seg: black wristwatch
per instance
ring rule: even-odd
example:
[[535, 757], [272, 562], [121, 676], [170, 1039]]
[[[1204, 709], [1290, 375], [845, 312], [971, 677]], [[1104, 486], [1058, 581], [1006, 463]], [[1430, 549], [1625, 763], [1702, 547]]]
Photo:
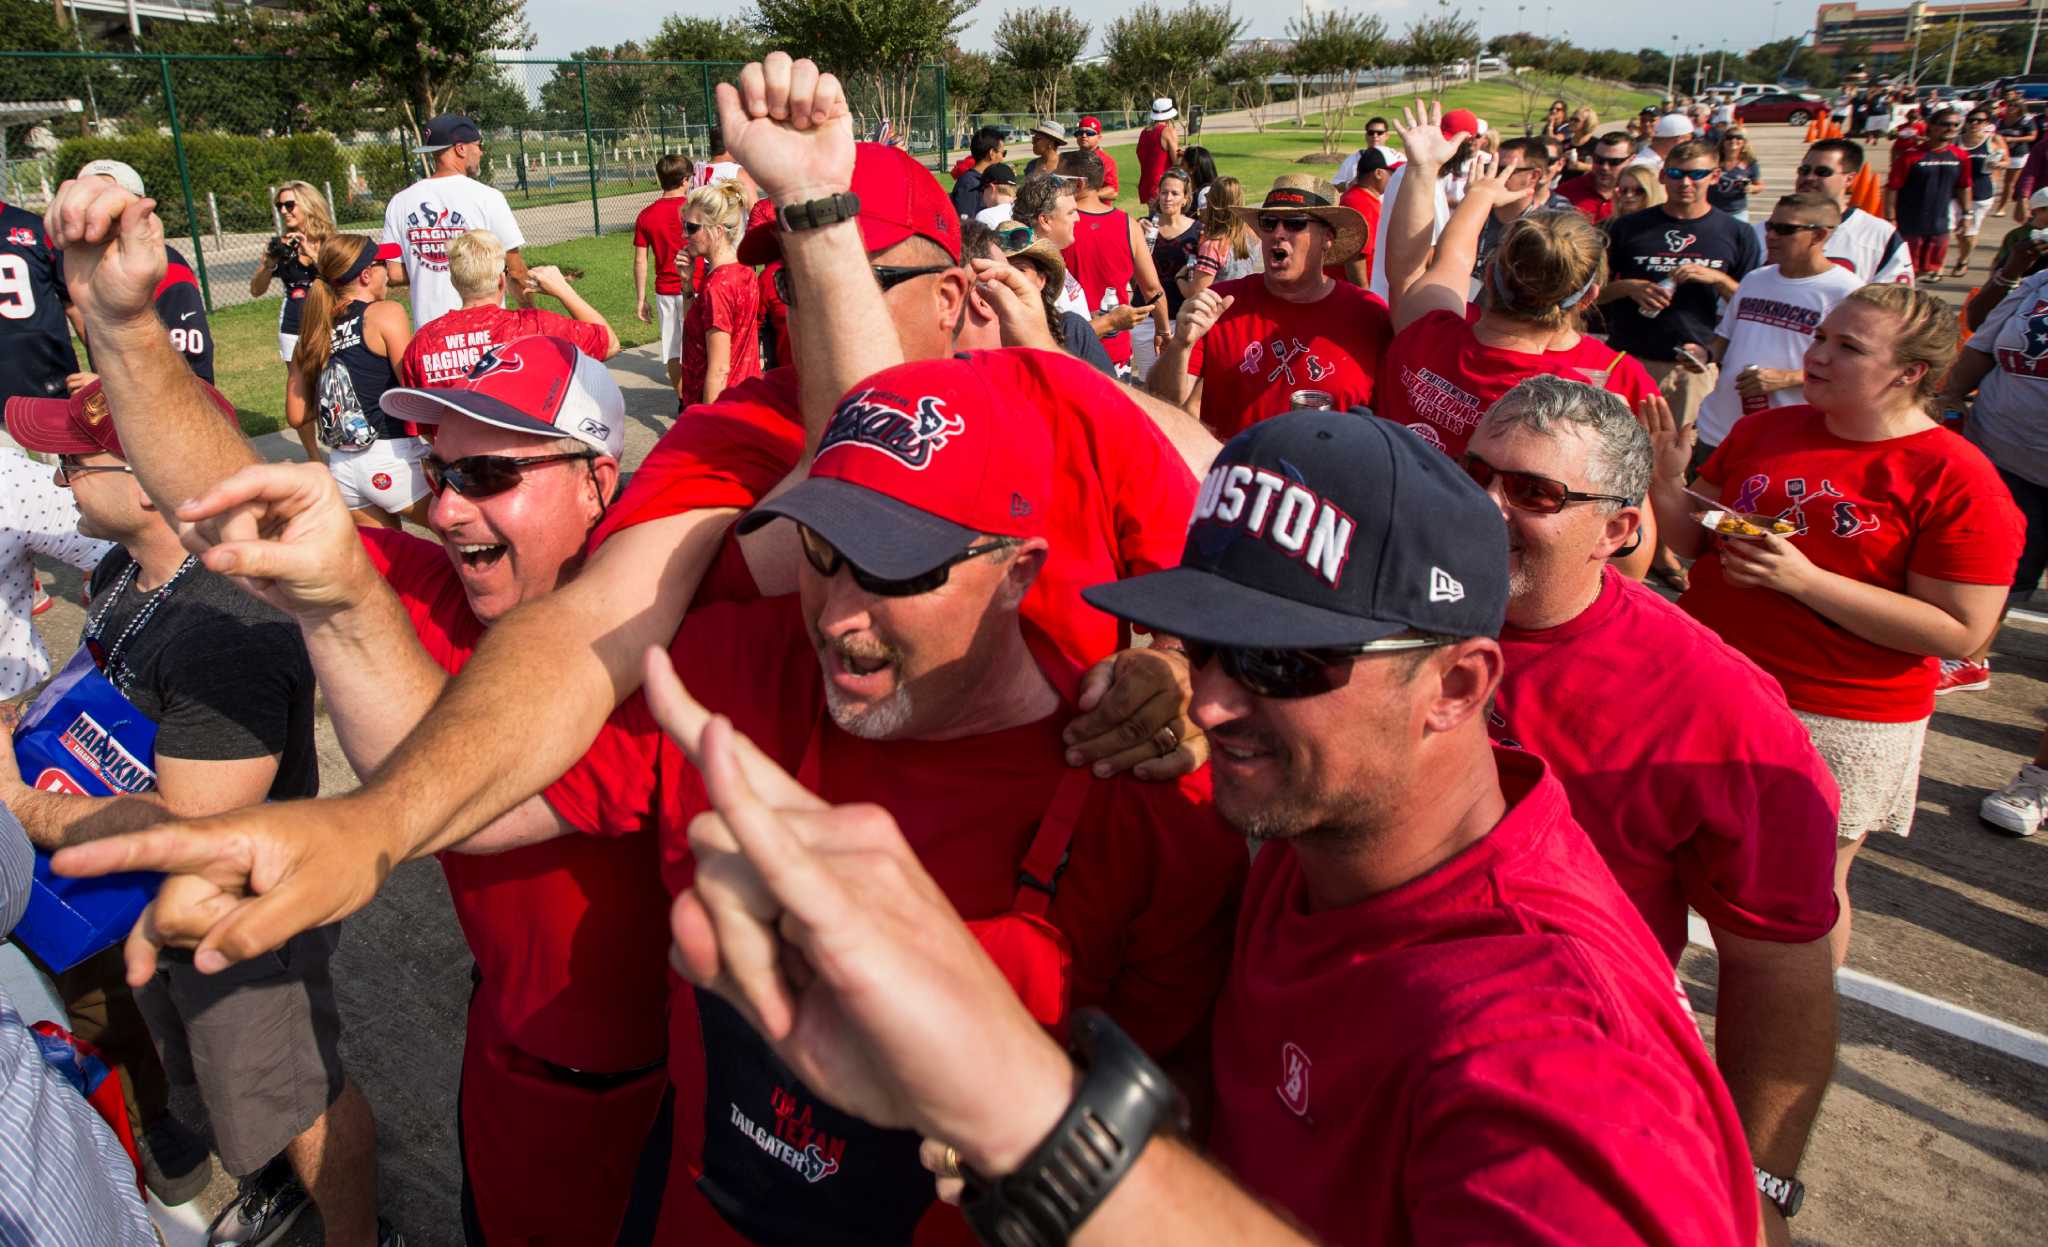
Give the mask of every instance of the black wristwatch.
[[1782, 1178], [1771, 1173], [1760, 1166], [1754, 1166], [1757, 1188], [1760, 1194], [1778, 1208], [1782, 1216], [1788, 1220], [1795, 1216], [1802, 1205], [1805, 1192], [1804, 1186], [1796, 1177]]
[[967, 1169], [960, 1208], [979, 1239], [992, 1247], [1056, 1247], [1067, 1242], [1135, 1163], [1152, 1136], [1162, 1130], [1184, 1132], [1188, 1125], [1186, 1101], [1168, 1077], [1105, 1014], [1091, 1008], [1075, 1014], [1071, 1050], [1085, 1074], [1072, 1102], [1055, 1128], [1012, 1173], [989, 1180]]
[[782, 206], [778, 211], [779, 226], [785, 233], [814, 229], [854, 219], [858, 216], [860, 205], [858, 197], [850, 192], [838, 192], [830, 196]]

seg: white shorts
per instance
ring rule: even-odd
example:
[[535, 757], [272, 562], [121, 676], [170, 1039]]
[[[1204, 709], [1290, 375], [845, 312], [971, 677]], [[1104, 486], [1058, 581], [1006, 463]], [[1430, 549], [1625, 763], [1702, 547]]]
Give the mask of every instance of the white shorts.
[[[1963, 236], [1974, 237], [1980, 232], [1982, 225], [1988, 214], [1990, 203], [1984, 199], [1975, 199], [1967, 218], [1957, 225], [1957, 232]], [[1954, 210], [1951, 206], [1951, 216]]]
[[429, 453], [431, 444], [423, 437], [381, 439], [361, 450], [329, 450], [327, 465], [351, 511], [374, 507], [395, 515], [404, 511], [430, 492], [421, 462]]
[[671, 295], [658, 294], [654, 296], [659, 322], [659, 336], [663, 363], [682, 357], [682, 327], [687, 308], [687, 297], [679, 293]]
[[1929, 719], [1907, 722], [1873, 722], [1832, 717], [1794, 709], [1837, 782], [1841, 798], [1837, 838], [1842, 841], [1860, 840], [1872, 832], [1885, 832], [1903, 837], [1909, 835], [1915, 810], [1922, 757]]
[[299, 335], [280, 332], [278, 338], [280, 354], [283, 361], [289, 364], [294, 356]]

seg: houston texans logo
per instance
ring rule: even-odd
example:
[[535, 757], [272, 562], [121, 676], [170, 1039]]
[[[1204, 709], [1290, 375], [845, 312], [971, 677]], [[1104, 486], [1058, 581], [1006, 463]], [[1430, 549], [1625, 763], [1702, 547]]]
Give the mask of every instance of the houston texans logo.
[[1832, 534], [1839, 538], [1851, 538], [1876, 529], [1880, 521], [1869, 509], [1847, 501], [1835, 502], [1832, 513]]
[[426, 224], [432, 226], [439, 223], [444, 213], [438, 213], [430, 203], [422, 202], [420, 206], [420, 214]]
[[922, 470], [931, 462], [932, 456], [946, 447], [952, 438], [964, 432], [965, 420], [946, 411], [944, 401], [927, 395], [913, 401], [867, 389], [846, 398], [834, 414], [820, 442], [819, 454], [839, 444], [861, 447], [888, 455], [914, 470]]
[[815, 1143], [807, 1146], [801, 1156], [798, 1169], [809, 1183], [816, 1183], [839, 1172], [839, 1161], [835, 1158], [829, 1158], [823, 1155]]
[[484, 349], [467, 374], [467, 379], [474, 381], [491, 374], [516, 372], [523, 368], [523, 357], [515, 355], [509, 356], [502, 354], [500, 346], [494, 345]]
[[1699, 240], [1697, 235], [1676, 230], [1667, 230], [1664, 239], [1668, 252], [1683, 253]]
[[2024, 345], [2021, 352], [2029, 359], [2036, 359], [2048, 354], [2048, 299], [2040, 299], [2027, 314], [2024, 325]]
[[7, 241], [12, 245], [26, 247], [33, 247], [40, 241], [35, 231], [26, 227], [11, 227], [8, 232]]

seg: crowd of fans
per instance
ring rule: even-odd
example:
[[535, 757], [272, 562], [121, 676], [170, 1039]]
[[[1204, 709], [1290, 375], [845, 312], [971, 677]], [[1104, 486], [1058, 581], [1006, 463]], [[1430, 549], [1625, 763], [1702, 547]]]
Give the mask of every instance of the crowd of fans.
[[[287, 413], [312, 461], [263, 464], [214, 390], [205, 314], [132, 169], [87, 165], [41, 216], [0, 205], [14, 306], [0, 348], [8, 433], [55, 471], [7, 451], [7, 695], [49, 676], [26, 606], [32, 554], [91, 568], [86, 639], [51, 689], [97, 678], [155, 728], [144, 782], [107, 794], [0, 765], [0, 915], [19, 912], [30, 845], [64, 878], [164, 872], [128, 942], [41, 970], [63, 1004], [54, 1050], [104, 1067], [90, 1107], [36, 1050], [0, 973], [0, 1212], [35, 1242], [149, 1243], [136, 1183], [171, 1205], [195, 1197], [214, 1154], [240, 1185], [212, 1241], [270, 1243], [310, 1202], [334, 1244], [402, 1244], [378, 1209], [372, 1108], [342, 1067], [332, 957], [344, 925], [402, 862], [435, 855], [475, 962], [458, 1107], [468, 1242], [1788, 1242], [1805, 1145], [1834, 1069], [1835, 974], [1850, 945], [1850, 866], [1870, 834], [1908, 835], [1934, 698], [1988, 685], [1992, 636], [2048, 562], [2048, 189], [2033, 190], [2006, 110], [1880, 115], [1895, 144], [1882, 183], [1855, 138], [1818, 136], [1778, 195], [1729, 111], [1681, 100], [1613, 128], [1560, 100], [1527, 136], [1427, 103], [1374, 119], [1340, 168], [1246, 188], [1154, 100], [1127, 210], [1098, 118], [1036, 124], [1016, 165], [1004, 130], [977, 131], [949, 186], [896, 146], [855, 142], [837, 80], [778, 52], [722, 87], [710, 159], [665, 155], [632, 235], [636, 317], [654, 323], [680, 414], [621, 490], [626, 401], [605, 366], [620, 338], [558, 268], [526, 264], [517, 215], [477, 173], [483, 135], [466, 117], [434, 118], [419, 149], [433, 173], [392, 198], [382, 239], [339, 231], [313, 186], [278, 188], [279, 233], [250, 290], [281, 283]], [[1926, 290], [1953, 235], [1966, 264], [1996, 191], [2025, 203], [1964, 323]], [[1711, 1054], [1674, 979], [1691, 909], [1713, 932], [1718, 978]], [[1983, 818], [2024, 836], [2048, 814], [2048, 736]], [[362, 788], [319, 796], [315, 690]], [[65, 1187], [19, 1181], [11, 1148], [73, 1176]], [[196, 1091], [206, 1130], [173, 1110], [174, 1087]]]

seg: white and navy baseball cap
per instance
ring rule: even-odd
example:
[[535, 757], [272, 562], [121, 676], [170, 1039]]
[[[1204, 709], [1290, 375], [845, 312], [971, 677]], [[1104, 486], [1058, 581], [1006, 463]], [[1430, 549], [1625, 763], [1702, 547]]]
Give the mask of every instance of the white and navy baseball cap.
[[450, 410], [496, 427], [539, 436], [574, 438], [615, 459], [622, 454], [625, 413], [622, 392], [605, 367], [566, 340], [546, 335], [530, 335], [488, 348], [462, 379], [446, 387], [387, 389], [380, 398], [381, 409], [390, 417], [425, 425], [439, 424]]
[[1363, 645], [1406, 631], [1449, 637], [1499, 636], [1508, 597], [1508, 535], [1498, 507], [1451, 458], [1394, 422], [1359, 411], [1300, 410], [1253, 425], [1222, 448], [1200, 489], [1180, 567], [1084, 589], [1087, 603], [1145, 628], [1214, 644], [1245, 648], [1310, 649]]
[[81, 178], [96, 176], [108, 178], [125, 190], [139, 198], [146, 197], [145, 185], [138, 171], [126, 162], [103, 158], [90, 161], [79, 169], [77, 176]]
[[483, 136], [475, 122], [466, 116], [454, 114], [445, 114], [433, 118], [428, 122], [422, 134], [422, 142], [411, 149], [414, 154], [426, 154], [464, 143], [480, 142]]

